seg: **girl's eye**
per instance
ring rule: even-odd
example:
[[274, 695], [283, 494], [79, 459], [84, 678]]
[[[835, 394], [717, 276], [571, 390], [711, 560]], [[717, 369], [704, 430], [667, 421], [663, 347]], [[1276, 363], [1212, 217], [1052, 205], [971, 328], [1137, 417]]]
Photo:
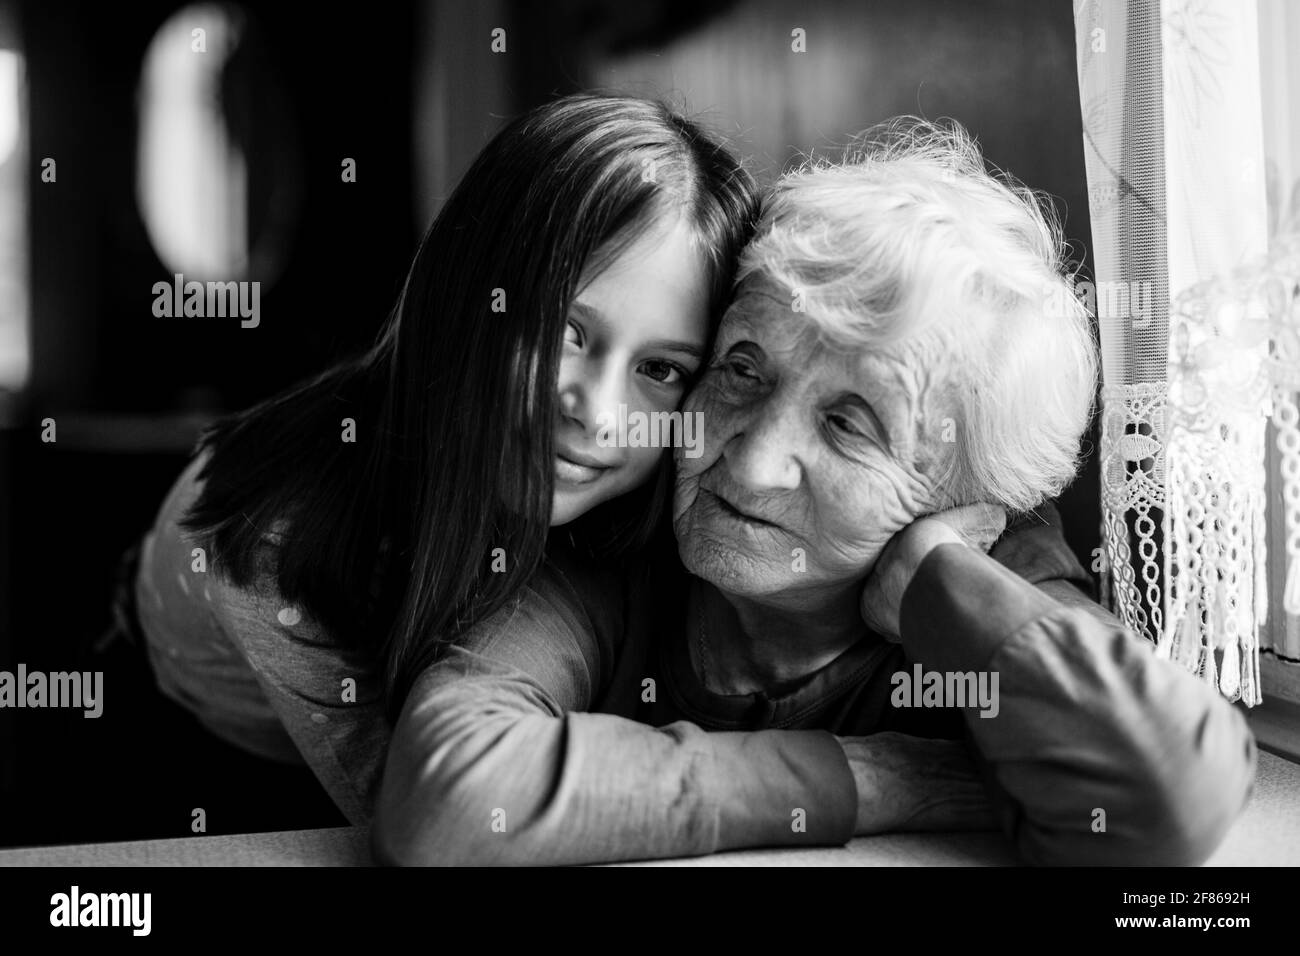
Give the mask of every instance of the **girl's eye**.
[[565, 344], [580, 347], [582, 346], [582, 333], [578, 326], [571, 321], [567, 324], [565, 336]]
[[651, 379], [659, 384], [672, 385], [678, 384], [685, 380], [688, 375], [687, 370], [676, 364], [665, 360], [648, 360], [640, 365], [640, 370]]

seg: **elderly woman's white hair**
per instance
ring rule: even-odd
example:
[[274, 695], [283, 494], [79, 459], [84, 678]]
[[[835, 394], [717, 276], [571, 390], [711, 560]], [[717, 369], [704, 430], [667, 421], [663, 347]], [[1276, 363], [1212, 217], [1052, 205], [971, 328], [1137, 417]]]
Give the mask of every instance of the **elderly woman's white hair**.
[[846, 348], [883, 348], [924, 333], [937, 336], [952, 359], [948, 384], [956, 396], [956, 454], [949, 456], [943, 484], [956, 504], [982, 500], [1025, 511], [1056, 494], [1073, 478], [1096, 390], [1097, 362], [1090, 317], [1062, 269], [1063, 240], [1053, 207], [1010, 176], [987, 172], [978, 146], [956, 122], [942, 126], [906, 116], [867, 130], [841, 163], [812, 162], [783, 176], [766, 204], [756, 237], [742, 254], [739, 278], [758, 271], [795, 292], [824, 336]]

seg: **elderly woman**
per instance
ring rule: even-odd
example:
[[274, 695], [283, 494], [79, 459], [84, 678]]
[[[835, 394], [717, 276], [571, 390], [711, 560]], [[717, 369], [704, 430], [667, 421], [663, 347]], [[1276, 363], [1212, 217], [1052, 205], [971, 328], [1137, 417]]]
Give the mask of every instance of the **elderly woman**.
[[1071, 480], [1095, 388], [1095, 360], [1087, 314], [1061, 291], [1058, 229], [1029, 191], [991, 175], [963, 133], [912, 124], [887, 127], [847, 163], [798, 171], [781, 180], [743, 260], [737, 295], [720, 328], [712, 360], [684, 409], [704, 416], [703, 456], [680, 457], [673, 524], [686, 574], [665, 562], [620, 577], [553, 560], [517, 604], [477, 627], [416, 681], [394, 733], [372, 835], [378, 858], [399, 863], [566, 863], [688, 855], [750, 846], [831, 844], [882, 830], [1002, 827], [1028, 863], [1195, 863], [1207, 858], [1245, 802], [1253, 778], [1254, 743], [1242, 717], [1209, 687], [1152, 652], [1073, 586], [1085, 576], [1051, 523], [1035, 523], [984, 553], [1008, 513], [1028, 514]]

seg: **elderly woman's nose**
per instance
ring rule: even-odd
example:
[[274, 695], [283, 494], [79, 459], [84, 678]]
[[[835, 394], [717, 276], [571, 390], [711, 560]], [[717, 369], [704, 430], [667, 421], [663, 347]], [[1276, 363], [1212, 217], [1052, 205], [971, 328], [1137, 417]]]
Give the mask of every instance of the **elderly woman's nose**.
[[726, 446], [724, 454], [732, 478], [748, 489], [754, 491], [792, 490], [799, 487], [802, 480], [802, 468], [797, 456], [800, 438], [796, 417], [790, 410], [768, 405], [758, 412]]
[[584, 431], [595, 433], [604, 420], [618, 421], [618, 405], [624, 401], [623, 378], [613, 363], [601, 363], [589, 362], [562, 372], [560, 386], [560, 402], [562, 413], [582, 426]]

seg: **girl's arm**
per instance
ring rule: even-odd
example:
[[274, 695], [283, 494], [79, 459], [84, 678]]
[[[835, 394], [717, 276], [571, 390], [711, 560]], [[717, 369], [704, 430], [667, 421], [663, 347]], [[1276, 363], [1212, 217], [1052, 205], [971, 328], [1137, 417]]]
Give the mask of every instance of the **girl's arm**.
[[372, 830], [373, 851], [381, 862], [408, 864], [569, 864], [696, 855], [749, 846], [843, 844], [853, 833], [857, 815], [857, 786], [839, 741], [826, 731], [706, 732], [684, 721], [657, 728], [617, 716], [585, 712], [596, 694], [602, 651], [596, 630], [561, 580], [544, 572], [519, 605], [480, 626], [416, 681], [395, 729]]

